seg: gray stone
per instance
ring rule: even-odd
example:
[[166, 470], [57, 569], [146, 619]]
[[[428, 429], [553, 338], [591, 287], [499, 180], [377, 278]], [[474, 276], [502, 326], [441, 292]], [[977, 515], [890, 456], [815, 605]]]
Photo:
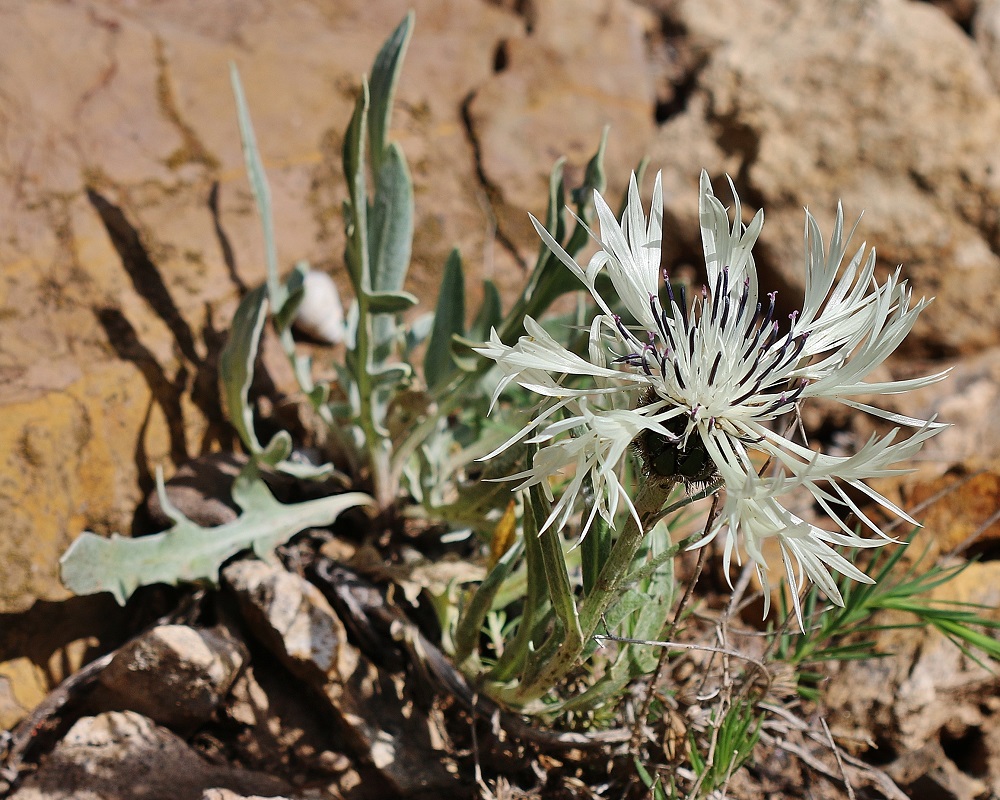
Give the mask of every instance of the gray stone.
[[344, 624], [319, 590], [299, 576], [287, 572], [279, 566], [259, 561], [237, 561], [222, 570], [225, 583], [235, 594], [243, 614], [254, 631], [291, 672], [328, 699], [330, 711], [338, 721], [353, 751], [402, 795], [440, 790], [457, 785], [455, 775], [447, 770], [444, 763], [445, 750], [433, 722], [416, 706], [402, 677], [377, 667], [347, 641]]
[[126, 709], [140, 713], [165, 726], [181, 730], [192, 728], [209, 720], [230, 689], [248, 659], [244, 645], [219, 630], [194, 628], [182, 625], [162, 625], [125, 646], [101, 674], [91, 702], [101, 708]]
[[12, 796], [12, 800], [199, 800], [208, 788], [226, 788], [239, 794], [278, 797], [290, 793], [290, 786], [272, 775], [210, 764], [173, 733], [154, 724], [148, 719], [133, 711], [105, 713], [80, 719]]
[[698, 263], [697, 171], [705, 166], [716, 179], [716, 192], [728, 203], [723, 172], [732, 176], [749, 213], [765, 207], [765, 227], [757, 253], [764, 284], [781, 290], [790, 311], [803, 287], [803, 206], [810, 207], [828, 237], [837, 201], [842, 198], [848, 225], [865, 212], [854, 241], [876, 245], [885, 271], [900, 263], [917, 296], [937, 296], [932, 306], [922, 315], [907, 346], [930, 354], [969, 353], [998, 342], [1000, 332], [1000, 236], [1000, 158], [995, 131], [1000, 129], [1000, 97], [972, 40], [937, 8], [903, 0], [838, 0], [830, 2], [756, 0], [735, 4], [719, 0], [689, 0], [661, 5], [672, 27], [685, 31], [685, 46], [703, 54], [688, 78], [692, 87], [681, 110], [662, 127], [651, 150], [652, 164], [664, 167], [668, 259]]

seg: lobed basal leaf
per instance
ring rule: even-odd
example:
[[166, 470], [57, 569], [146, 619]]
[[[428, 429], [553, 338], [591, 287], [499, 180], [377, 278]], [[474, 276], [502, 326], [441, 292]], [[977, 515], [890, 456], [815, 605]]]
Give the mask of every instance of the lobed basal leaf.
[[90, 532], [83, 532], [60, 559], [61, 575], [64, 585], [77, 596], [109, 591], [122, 606], [138, 587], [156, 583], [177, 584], [187, 582], [216, 584], [222, 564], [241, 551], [249, 549], [262, 558], [272, 557], [274, 549], [304, 529], [329, 525], [345, 510], [375, 502], [366, 493], [352, 492], [294, 504], [283, 504], [275, 499], [251, 462], [234, 484], [232, 496], [243, 512], [235, 521], [213, 528], [204, 528], [188, 519], [167, 500], [161, 472], [157, 473], [157, 489], [163, 509], [174, 522], [173, 527], [164, 532], [138, 538], [123, 537], [117, 534], [105, 538]]

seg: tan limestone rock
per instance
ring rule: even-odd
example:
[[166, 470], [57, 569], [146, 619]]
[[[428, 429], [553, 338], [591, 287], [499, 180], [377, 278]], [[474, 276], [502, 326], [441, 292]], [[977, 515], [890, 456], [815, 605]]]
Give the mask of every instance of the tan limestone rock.
[[347, 641], [346, 626], [321, 592], [302, 577], [261, 561], [245, 560], [233, 562], [223, 570], [224, 581], [234, 594], [243, 615], [253, 631], [292, 673], [327, 699], [332, 714], [353, 750], [402, 796], [420, 792], [444, 791], [455, 784], [456, 777], [445, 765], [445, 750], [438, 731], [427, 714], [414, 707], [413, 691], [400, 674], [394, 674], [374, 663]]
[[[0, 511], [9, 522], [0, 549], [9, 573], [0, 591], [0, 612], [25, 610], [34, 600], [66, 597], [56, 575], [57, 558], [80, 529], [129, 532], [133, 508], [151, 487], [154, 467], [174, 465], [232, 443], [218, 411], [216, 360], [239, 293], [263, 278], [261, 236], [244, 172], [227, 69], [232, 59], [240, 68], [273, 192], [280, 263], [286, 269], [301, 257], [326, 270], [346, 289], [342, 266], [340, 143], [362, 72], [368, 71], [378, 47], [410, 6], [404, 3], [264, 3], [251, 12], [216, 4], [96, 2], [87, 7], [42, 0], [0, 9], [0, 116], [3, 120], [0, 178], [5, 234], [0, 240], [0, 420], [0, 442], [6, 455], [0, 471]], [[492, 72], [493, 43], [519, 26], [515, 14], [483, 5], [472, 18], [453, 14], [437, 2], [423, 2], [402, 82], [393, 134], [406, 148], [415, 180], [417, 211], [412, 290], [432, 302], [446, 253], [458, 243], [476, 276], [490, 233], [488, 214], [477, 198], [475, 160], [461, 114], [462, 99]], [[490, 269], [507, 265], [502, 251]]]
[[[803, 206], [811, 208], [829, 237], [837, 199], [843, 199], [848, 224], [865, 212], [855, 240], [876, 245], [885, 270], [902, 263], [917, 295], [936, 296], [935, 304], [920, 318], [910, 346], [932, 354], [970, 352], [997, 342], [1000, 325], [1000, 265], [996, 210], [1000, 205], [1000, 162], [994, 134], [1000, 124], [1000, 98], [972, 41], [936, 8], [902, 0], [779, 3], [767, 0], [736, 4], [698, 1], [663, 5], [668, 19], [687, 32], [687, 46], [704, 52], [685, 109], [663, 126], [652, 149], [653, 163], [666, 168], [667, 233], [677, 238], [674, 258], [696, 258], [697, 167], [705, 166], [716, 179], [729, 172], [750, 212], [763, 205], [767, 216], [757, 258], [775, 288], [788, 289], [789, 312], [802, 288]], [[729, 202], [727, 186], [717, 179], [717, 194]]]
[[514, 241], [527, 244], [522, 257], [532, 260], [538, 243], [526, 213], [544, 218], [549, 176], [554, 161], [566, 155], [572, 179], [570, 187], [582, 178], [582, 168], [596, 150], [604, 127], [611, 127], [606, 162], [610, 189], [619, 193], [626, 184], [628, 171], [644, 156], [654, 131], [655, 96], [644, 38], [652, 19], [629, 2], [593, 0], [570, 4], [552, 0], [533, 3], [522, 32], [501, 42], [496, 54], [496, 73], [470, 99], [468, 111], [483, 173], [497, 200], [498, 225]]

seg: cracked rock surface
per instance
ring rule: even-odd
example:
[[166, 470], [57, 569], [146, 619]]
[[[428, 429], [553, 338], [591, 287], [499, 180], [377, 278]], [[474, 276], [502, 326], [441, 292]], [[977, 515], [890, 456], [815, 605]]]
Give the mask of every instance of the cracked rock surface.
[[[57, 577], [57, 559], [80, 530], [129, 533], [135, 507], [151, 488], [157, 464], [171, 477], [181, 463], [233, 444], [218, 408], [217, 358], [239, 296], [264, 278], [261, 236], [244, 170], [228, 77], [229, 60], [240, 69], [273, 194], [279, 261], [284, 270], [301, 258], [330, 273], [343, 290], [340, 145], [359, 81], [385, 37], [412, 4], [418, 20], [401, 79], [392, 135], [407, 153], [416, 191], [414, 262], [407, 288], [431, 305], [447, 253], [457, 244], [468, 265], [471, 308], [482, 277], [494, 279], [509, 299], [538, 247], [525, 214], [542, 214], [551, 161], [565, 153], [569, 181], [580, 175], [606, 123], [611, 125], [607, 164], [612, 198], [644, 152], [664, 175], [667, 267], [698, 266], [696, 193], [699, 169], [732, 176], [749, 213], [766, 206], [767, 222], [757, 255], [763, 278], [792, 307], [801, 288], [802, 206], [809, 205], [828, 233], [838, 197], [850, 222], [865, 210], [856, 238], [875, 245], [886, 270], [901, 262], [917, 296], [936, 295], [909, 347], [919, 356], [977, 357], [961, 405], [963, 438], [954, 448], [989, 446], [1000, 396], [994, 367], [1000, 336], [1000, 156], [996, 2], [984, 0], [954, 19], [932, 4], [894, 0], [745, 0], [598, 0], [529, 2], [361, 0], [215, 3], [142, 0], [37, 1], [0, 7], [0, 303], [0, 509], [1, 615], [35, 634], [31, 659], [0, 636], [0, 727], [14, 724], [103, 635], [37, 625], [66, 594]], [[956, 384], [941, 383], [919, 401], [943, 412], [958, 405]], [[264, 341], [265, 376], [278, 394], [292, 382]], [[111, 613], [98, 603], [65, 607], [82, 617]]]

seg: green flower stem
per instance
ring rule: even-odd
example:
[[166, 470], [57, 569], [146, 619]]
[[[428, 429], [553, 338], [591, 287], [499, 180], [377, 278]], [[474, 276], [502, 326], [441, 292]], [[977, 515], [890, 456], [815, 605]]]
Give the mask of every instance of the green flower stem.
[[663, 510], [674, 486], [674, 482], [651, 477], [644, 481], [634, 501], [640, 524], [631, 515], [624, 529], [613, 545], [607, 561], [599, 574], [593, 590], [584, 600], [579, 610], [578, 635], [567, 636], [552, 656], [526, 681], [517, 687], [510, 699], [519, 706], [526, 706], [546, 694], [574, 668], [608, 608], [618, 597], [621, 584], [630, 570], [645, 533], [663, 516]]
[[394, 493], [391, 492], [387, 459], [383, 445], [384, 437], [380, 435], [375, 424], [372, 400], [373, 388], [369, 372], [371, 362], [369, 325], [372, 318], [368, 309], [369, 303], [365, 291], [360, 291], [357, 296], [359, 319], [356, 336], [355, 349], [356, 366], [354, 377], [357, 384], [360, 405], [358, 421], [365, 437], [365, 447], [368, 452], [373, 494], [380, 509], [385, 510], [395, 501]]

